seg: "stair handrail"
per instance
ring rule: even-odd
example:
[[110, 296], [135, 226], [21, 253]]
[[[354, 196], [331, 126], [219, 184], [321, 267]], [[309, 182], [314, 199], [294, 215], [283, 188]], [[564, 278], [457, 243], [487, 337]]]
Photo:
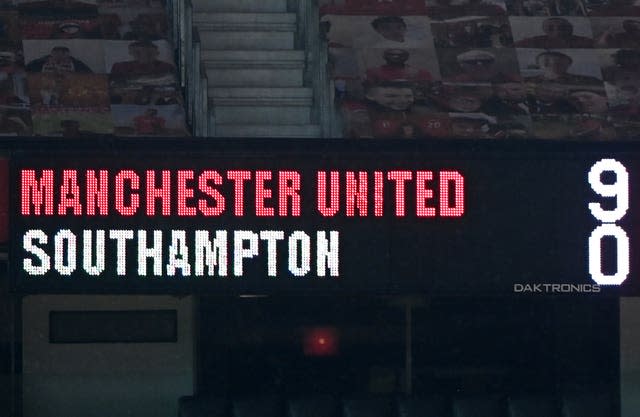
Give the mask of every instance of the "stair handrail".
[[[192, 0], [185, 0], [186, 7], [184, 21], [185, 19], [185, 32], [184, 45], [186, 53], [185, 59], [185, 63], [193, 63], [193, 55], [192, 57], [194, 51], [193, 46], [193, 16], [194, 10]], [[188, 75], [188, 68], [185, 64], [185, 84], [186, 82], [186, 78]]]
[[191, 128], [194, 136], [203, 137], [208, 135], [209, 115], [207, 92], [208, 81], [206, 71], [201, 63], [201, 46], [199, 33], [193, 24], [193, 5], [191, 0], [168, 0], [167, 5], [171, 22], [173, 44], [176, 50], [176, 61], [178, 68], [179, 84], [184, 94], [184, 104], [187, 121]]
[[176, 51], [178, 46], [176, 41], [178, 38], [178, 21], [179, 21], [177, 8], [176, 3], [181, 0], [166, 0], [166, 10], [169, 22], [169, 27], [170, 31], [169, 36], [171, 42], [173, 46]]
[[[185, 37], [185, 45], [188, 47], [186, 57], [186, 86], [185, 90], [188, 116], [193, 135], [197, 137], [204, 137], [208, 136], [209, 131], [208, 80], [206, 69], [202, 61], [201, 48], [201, 41], [198, 28], [192, 25], [191, 19], [191, 35]], [[188, 5], [187, 10], [193, 12], [191, 0], [187, 0]]]
[[195, 107], [194, 91], [200, 79], [194, 77], [192, 65], [194, 57], [193, 30], [191, 15], [193, 11], [191, 0], [186, 0], [180, 3], [184, 3], [184, 14], [181, 20], [181, 31], [188, 29], [190, 33], [181, 33], [179, 45], [179, 61], [181, 85], [183, 88], [185, 98], [184, 105], [188, 123], [192, 128], [192, 132], [194, 127]]
[[191, 0], [176, 0], [178, 5], [177, 9], [178, 11], [178, 31], [176, 40], [176, 44], [178, 53], [178, 60], [177, 64], [179, 68], [180, 85], [182, 88], [186, 88], [187, 78], [188, 73], [187, 66], [190, 61], [190, 56], [192, 52], [192, 31], [193, 23], [192, 19], [193, 11]]
[[199, 34], [197, 28], [193, 26], [192, 30], [191, 43], [192, 47], [187, 69], [189, 73], [186, 80], [187, 87], [186, 92], [186, 99], [188, 111], [188, 117], [194, 136], [199, 136], [197, 121], [199, 117], [201, 109], [201, 105], [198, 92], [201, 87], [200, 67], [199, 65], [200, 45]]
[[187, 83], [190, 87], [189, 91], [189, 99], [191, 106], [193, 134], [198, 137], [204, 137], [208, 136], [208, 121], [209, 117], [208, 100], [208, 80], [205, 66], [201, 61], [201, 43], [198, 28], [193, 26], [192, 31], [192, 51], [190, 65], [191, 73], [189, 79], [193, 81]]
[[209, 106], [208, 87], [208, 77], [204, 63], [200, 63], [201, 84], [201, 88], [199, 96], [200, 98], [201, 108], [200, 117], [198, 121], [201, 133], [197, 136], [206, 137], [210, 137], [214, 136], [213, 111], [213, 106]]
[[[184, 88], [186, 79], [185, 72], [186, 55], [185, 40], [185, 32], [188, 25], [187, 18], [187, 2], [191, 2], [188, 0], [167, 0], [166, 6], [169, 17], [171, 30], [170, 35], [170, 39], [173, 45], [175, 52], [175, 60], [179, 78], [178, 82], [181, 87]], [[191, 13], [189, 13], [189, 21], [191, 17]]]
[[338, 129], [337, 118], [333, 95], [333, 87], [330, 75], [328, 48], [328, 41], [325, 33], [320, 31], [320, 20], [318, 0], [298, 0], [297, 19], [298, 47], [305, 49], [306, 59], [306, 64], [304, 78], [306, 85], [311, 85], [314, 99], [313, 111], [320, 125], [322, 138], [335, 137]]

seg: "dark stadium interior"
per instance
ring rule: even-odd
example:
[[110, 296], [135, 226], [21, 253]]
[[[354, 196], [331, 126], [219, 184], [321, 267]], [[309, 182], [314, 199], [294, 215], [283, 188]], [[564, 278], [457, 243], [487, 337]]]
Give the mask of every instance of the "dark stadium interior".
[[[409, 297], [403, 300], [385, 297], [275, 297], [239, 298], [203, 297], [200, 301], [199, 343], [198, 347], [200, 392], [193, 402], [227, 401], [235, 412], [236, 402], [263, 400], [268, 395], [274, 399], [273, 407], [283, 407], [287, 401], [325, 394], [342, 403], [344, 413], [350, 416], [349, 402], [359, 398], [364, 408], [367, 401], [388, 401], [388, 410], [377, 410], [375, 416], [398, 412], [394, 401], [402, 397], [423, 399], [435, 396], [442, 398], [448, 414], [453, 404], [468, 398], [495, 399], [499, 409], [506, 413], [507, 398], [537, 397], [554, 399], [558, 414], [565, 395], [601, 396], [611, 416], [618, 413], [619, 350], [616, 341], [620, 337], [617, 299], [579, 300], [569, 298]], [[406, 306], [413, 304], [411, 322], [413, 376], [408, 387], [406, 371]], [[332, 348], [315, 351], [305, 344], [330, 343]], [[318, 340], [307, 340], [316, 327], [319, 331]]]

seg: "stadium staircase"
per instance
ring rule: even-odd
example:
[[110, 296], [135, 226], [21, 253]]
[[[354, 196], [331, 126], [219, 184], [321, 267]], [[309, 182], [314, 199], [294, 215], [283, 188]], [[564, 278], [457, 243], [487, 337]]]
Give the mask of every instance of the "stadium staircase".
[[333, 137], [327, 113], [332, 106], [327, 87], [330, 81], [326, 74], [326, 46], [319, 33], [317, 4], [309, 0], [192, 0], [192, 24], [199, 34], [201, 66], [206, 75], [209, 119], [207, 136], [227, 137]]

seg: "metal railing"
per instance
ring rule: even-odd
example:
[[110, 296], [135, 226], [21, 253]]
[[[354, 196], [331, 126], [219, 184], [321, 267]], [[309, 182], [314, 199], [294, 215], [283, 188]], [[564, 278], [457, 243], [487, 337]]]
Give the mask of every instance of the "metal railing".
[[176, 50], [176, 62], [178, 66], [179, 78], [179, 83], [182, 88], [185, 88], [187, 75], [186, 65], [188, 61], [190, 38], [191, 38], [192, 16], [192, 6], [190, 0], [168, 0], [167, 6], [171, 20], [173, 46]]
[[341, 136], [341, 130], [334, 102], [334, 93], [333, 82], [330, 76], [328, 45], [325, 33], [320, 31], [320, 21], [318, 0], [297, 0], [297, 47], [305, 50], [306, 56], [306, 65], [304, 77], [305, 85], [312, 86], [314, 101], [312, 111], [321, 128], [322, 137], [328, 138]]
[[184, 92], [185, 101], [184, 105], [188, 124], [191, 126], [193, 135], [199, 137], [205, 137], [211, 134], [209, 127], [209, 119], [208, 114], [209, 110], [207, 92], [208, 82], [206, 72], [201, 63], [201, 45], [198, 30], [193, 25], [193, 8], [191, 0], [168, 0], [167, 7], [171, 20], [173, 43], [176, 49], [176, 59], [179, 69], [179, 83]]
[[201, 45], [199, 33], [197, 27], [192, 28], [191, 46], [190, 51], [188, 70], [186, 96], [187, 94], [189, 120], [192, 127], [194, 136], [200, 137], [204, 137], [209, 134], [208, 105], [208, 81], [206, 69], [201, 61]]

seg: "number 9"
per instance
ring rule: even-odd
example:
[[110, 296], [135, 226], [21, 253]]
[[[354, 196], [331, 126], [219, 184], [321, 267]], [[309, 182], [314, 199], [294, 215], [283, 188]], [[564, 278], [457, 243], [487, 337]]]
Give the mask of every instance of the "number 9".
[[[629, 205], [629, 179], [627, 169], [619, 162], [612, 159], [602, 159], [592, 166], [588, 174], [588, 180], [591, 187], [598, 195], [605, 197], [616, 197], [616, 205], [614, 209], [610, 210], [603, 209], [600, 203], [590, 203], [589, 208], [593, 216], [598, 220], [604, 223], [614, 223], [622, 218], [628, 209]], [[602, 182], [601, 177], [604, 172], [613, 172], [615, 175], [615, 182], [611, 184], [606, 184]]]

